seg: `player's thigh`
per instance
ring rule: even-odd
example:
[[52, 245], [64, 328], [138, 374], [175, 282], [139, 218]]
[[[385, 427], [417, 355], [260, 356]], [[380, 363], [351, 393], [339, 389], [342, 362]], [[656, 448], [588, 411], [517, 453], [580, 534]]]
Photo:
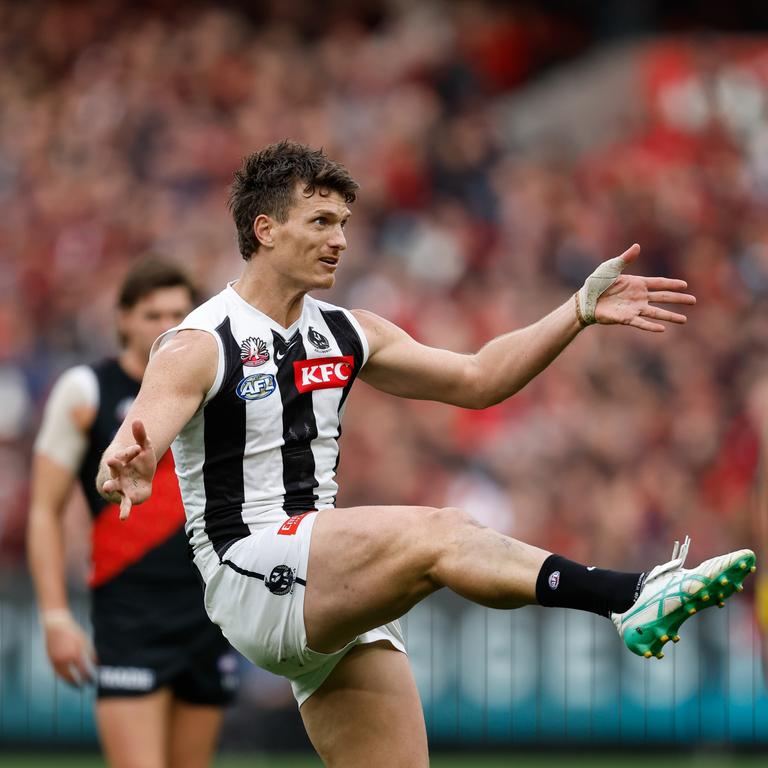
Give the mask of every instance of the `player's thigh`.
[[354, 647], [339, 663], [326, 681], [301, 707], [300, 711], [309, 737], [326, 766], [330, 768], [420, 768], [428, 765], [427, 739], [421, 703], [407, 657], [384, 642]]
[[308, 644], [313, 650], [326, 653], [337, 650], [359, 634], [399, 618], [415, 604], [439, 587], [432, 574], [442, 552], [454, 537], [460, 537], [463, 526], [470, 524], [466, 515], [457, 510], [410, 507], [357, 507], [345, 509], [327, 509], [319, 512], [312, 531], [305, 592], [304, 617]]
[[169, 737], [169, 768], [207, 768], [211, 762], [218, 738], [223, 716], [223, 708], [215, 706], [191, 704], [175, 698], [171, 706]]
[[103, 749], [111, 768], [166, 768], [168, 744], [168, 732], [172, 695], [166, 687], [148, 694], [132, 697], [105, 697], [97, 700], [96, 711], [99, 734]]

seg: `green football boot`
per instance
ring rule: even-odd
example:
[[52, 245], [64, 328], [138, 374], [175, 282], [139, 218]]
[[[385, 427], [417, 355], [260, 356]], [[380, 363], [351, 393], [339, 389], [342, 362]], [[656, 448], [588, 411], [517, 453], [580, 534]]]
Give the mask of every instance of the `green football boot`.
[[687, 536], [681, 547], [676, 540], [670, 561], [655, 567], [647, 574], [637, 601], [625, 612], [620, 614], [612, 613], [610, 617], [628, 648], [639, 656], [663, 658], [662, 647], [670, 640], [679, 641], [678, 630], [684, 621], [702, 609], [715, 605], [723, 607], [725, 600], [733, 594], [743, 590], [742, 583], [748, 574], [756, 570], [754, 552], [745, 549], [709, 559], [692, 569], [683, 568], [691, 540]]

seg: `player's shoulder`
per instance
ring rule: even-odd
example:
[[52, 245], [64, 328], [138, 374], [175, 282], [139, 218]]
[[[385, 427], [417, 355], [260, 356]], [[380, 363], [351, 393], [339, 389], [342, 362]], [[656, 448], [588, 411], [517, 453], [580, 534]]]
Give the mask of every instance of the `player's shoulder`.
[[365, 331], [367, 334], [386, 335], [399, 330], [395, 324], [379, 315], [369, 310], [363, 309], [354, 309], [349, 311], [355, 319]]

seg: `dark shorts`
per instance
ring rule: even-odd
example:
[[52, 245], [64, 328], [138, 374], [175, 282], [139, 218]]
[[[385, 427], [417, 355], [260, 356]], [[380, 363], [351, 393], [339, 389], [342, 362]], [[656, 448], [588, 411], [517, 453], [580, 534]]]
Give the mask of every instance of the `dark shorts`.
[[135, 591], [106, 585], [93, 591], [92, 620], [94, 631], [94, 643], [98, 659], [97, 698], [144, 696], [165, 686], [178, 698], [191, 704], [223, 706], [233, 701], [239, 686], [239, 658], [222, 635], [218, 627], [211, 623], [204, 611], [201, 592], [195, 583], [193, 590], [156, 587], [154, 594], [137, 595]]

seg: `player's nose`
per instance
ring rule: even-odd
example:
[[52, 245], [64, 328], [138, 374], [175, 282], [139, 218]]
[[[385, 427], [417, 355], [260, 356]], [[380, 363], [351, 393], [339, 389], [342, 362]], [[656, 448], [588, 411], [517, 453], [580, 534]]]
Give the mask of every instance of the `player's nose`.
[[328, 242], [329, 247], [337, 251], [342, 251], [346, 249], [347, 245], [345, 234], [341, 226], [337, 225], [334, 229]]

